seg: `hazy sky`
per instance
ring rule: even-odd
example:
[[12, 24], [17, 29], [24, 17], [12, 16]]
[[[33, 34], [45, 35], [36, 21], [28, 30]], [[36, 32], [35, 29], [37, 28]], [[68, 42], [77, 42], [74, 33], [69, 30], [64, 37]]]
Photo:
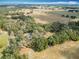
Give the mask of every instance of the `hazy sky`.
[[19, 1], [30, 2], [50, 2], [61, 1], [79, 1], [79, 0], [0, 0], [1, 1], [5, 2], [6, 1], [12, 1], [10, 2]]
[[53, 1], [54, 5], [57, 1], [58, 4], [61, 3], [65, 4], [63, 3], [67, 4], [65, 3], [71, 4], [75, 4], [79, 3], [79, 0], [0, 0], [0, 3], [38, 3], [36, 2], [41, 3], [50, 3], [48, 2], [52, 3]]

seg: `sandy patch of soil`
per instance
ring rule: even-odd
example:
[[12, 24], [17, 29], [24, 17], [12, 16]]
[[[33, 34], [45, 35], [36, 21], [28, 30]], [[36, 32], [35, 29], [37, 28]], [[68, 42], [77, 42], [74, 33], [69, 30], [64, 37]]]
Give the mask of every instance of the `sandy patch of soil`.
[[28, 58], [29, 56], [29, 59], [79, 59], [79, 41], [75, 42], [71, 41], [68, 41], [62, 44], [59, 44], [52, 47], [50, 47], [43, 51], [39, 52], [35, 52], [31, 49], [25, 49], [24, 52], [30, 52], [27, 54], [29, 54]]
[[39, 15], [34, 15], [32, 16], [36, 18], [35, 19], [36, 23], [45, 24], [53, 22], [58, 22], [65, 23], [69, 22], [69, 19], [67, 18], [61, 17], [60, 15], [52, 14], [41, 15], [43, 14]]
[[62, 44], [51, 47], [41, 52], [36, 52], [35, 55], [35, 59], [79, 59], [79, 42], [75, 42], [71, 41], [70, 42], [66, 42]]
[[41, 20], [38, 18], [34, 18], [35, 22], [38, 23], [43, 24], [47, 24], [49, 22]]

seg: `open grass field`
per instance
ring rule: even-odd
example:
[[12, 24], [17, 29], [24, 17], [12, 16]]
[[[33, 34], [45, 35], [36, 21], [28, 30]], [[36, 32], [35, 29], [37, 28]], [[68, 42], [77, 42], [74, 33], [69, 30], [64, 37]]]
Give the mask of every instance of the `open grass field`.
[[0, 34], [0, 52], [4, 51], [2, 50], [5, 49], [8, 44], [8, 34], [5, 32], [1, 33]]
[[69, 23], [67, 22], [75, 20], [77, 19], [65, 18], [67, 17], [62, 17], [62, 15], [66, 15], [64, 16], [69, 15], [71, 17], [72, 16], [76, 16], [78, 20], [79, 16], [79, 13], [75, 13], [63, 11], [54, 11], [46, 13], [46, 15], [40, 14], [42, 15], [35, 15], [33, 16], [37, 19], [35, 19], [36, 23], [47, 24], [45, 23], [56, 22]]
[[25, 52], [28, 52], [29, 50], [29, 59], [79, 59], [79, 41], [75, 42], [71, 41], [68, 41], [62, 44], [51, 47], [50, 47], [47, 49], [43, 51], [39, 52], [33, 52], [31, 49], [27, 50], [26, 48]]
[[75, 16], [78, 18], [79, 18], [79, 12], [75, 13], [76, 12], [72, 12], [62, 11], [56, 11], [52, 12], [49, 12], [52, 14], [63, 15]]
[[6, 50], [6, 46], [7, 47], [9, 43], [8, 39], [9, 37], [8, 38], [8, 33], [6, 32], [2, 32], [4, 33], [0, 33], [0, 58], [2, 55], [1, 51], [2, 52], [3, 52], [5, 48]]
[[35, 59], [79, 59], [79, 44], [78, 46], [79, 42], [75, 42], [71, 41], [70, 42], [66, 42], [63, 44], [57, 45], [53, 47], [51, 47], [47, 49], [44, 51], [37, 53], [36, 53], [35, 57], [36, 55]]
[[[48, 14], [44, 15], [34, 15], [35, 18], [37, 18], [35, 21], [38, 23], [47, 22], [45, 23], [57, 22], [57, 21], [60, 22], [67, 23], [69, 20], [69, 18], [65, 18], [60, 16], [61, 15], [53, 14]], [[41, 20], [40, 21], [40, 22], [37, 20], [37, 19]]]

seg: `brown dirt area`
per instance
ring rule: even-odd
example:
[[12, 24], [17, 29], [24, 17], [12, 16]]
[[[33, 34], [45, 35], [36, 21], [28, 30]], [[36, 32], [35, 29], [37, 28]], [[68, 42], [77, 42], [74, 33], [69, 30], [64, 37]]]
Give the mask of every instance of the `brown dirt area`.
[[[29, 59], [79, 59], [79, 41], [73, 42], [75, 41], [68, 41], [62, 44], [59, 44], [52, 47], [50, 47], [43, 51], [39, 52], [34, 52], [34, 51], [29, 49], [29, 52], [28, 50], [29, 54], [28, 53], [29, 57], [28, 55]], [[26, 51], [27, 51], [27, 50], [26, 49]], [[31, 53], [31, 51], [32, 51], [32, 52]]]
[[35, 19], [36, 23], [45, 24], [53, 22], [58, 22], [56, 21], [66, 23], [70, 20], [67, 18], [61, 17], [60, 15], [52, 14], [46, 14], [44, 15], [34, 15], [32, 16], [36, 18]]

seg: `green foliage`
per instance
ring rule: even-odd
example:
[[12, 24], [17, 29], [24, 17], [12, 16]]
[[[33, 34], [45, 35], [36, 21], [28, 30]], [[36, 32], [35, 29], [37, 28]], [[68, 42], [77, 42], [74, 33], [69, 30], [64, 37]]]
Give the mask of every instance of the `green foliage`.
[[45, 30], [52, 32], [57, 32], [61, 31], [65, 24], [63, 24], [59, 22], [55, 22], [47, 25], [45, 25]]
[[9, 42], [8, 41], [8, 34], [4, 32], [0, 34], [0, 52], [1, 52], [7, 47]]
[[75, 16], [71, 16], [71, 20], [72, 19], [78, 18]]
[[4, 19], [6, 18], [0, 17], [0, 28], [3, 28], [6, 20]]
[[69, 40], [69, 38], [68, 34], [64, 31], [63, 31], [60, 33], [58, 34], [62, 37], [60, 38], [64, 40], [64, 41]]
[[48, 44], [49, 46], [54, 45], [59, 43], [58, 40], [59, 40], [57, 36], [55, 35], [48, 38]]
[[50, 46], [53, 45], [62, 43], [69, 39], [69, 37], [65, 31], [60, 31], [62, 32], [59, 32], [53, 35], [48, 38], [48, 43]]
[[31, 44], [32, 48], [36, 51], [41, 51], [47, 48], [48, 47], [48, 43], [46, 39], [42, 37], [40, 38], [41, 37], [37, 38], [34, 38], [32, 43]]
[[79, 21], [76, 22], [74, 21], [70, 22], [69, 21], [68, 25], [71, 29], [75, 30], [79, 30]]
[[66, 15], [66, 18], [69, 18], [69, 15]]
[[67, 30], [66, 32], [68, 35], [70, 40], [76, 41], [79, 40], [79, 39], [78, 35], [79, 37], [78, 31], [75, 31], [71, 29]]
[[71, 29], [70, 29], [65, 30], [67, 29], [64, 30], [53, 35], [48, 38], [48, 45], [51, 45], [49, 46], [62, 43], [68, 40], [78, 41], [79, 39], [79, 32], [77, 31], [75, 31]]
[[2, 55], [1, 59], [28, 59], [26, 55], [20, 55], [19, 51], [20, 51], [18, 43], [20, 42], [20, 40], [17, 36], [16, 40], [10, 40], [10, 41], [9, 45], [10, 44], [2, 53], [3, 57]]
[[13, 54], [5, 54], [7, 55], [3, 55], [0, 59], [27, 59], [29, 58], [25, 55], [21, 55]]
[[65, 31], [60, 31], [62, 32], [59, 32], [57, 36], [59, 36], [59, 43], [62, 43], [68, 40], [69, 40], [69, 36], [68, 35]]

